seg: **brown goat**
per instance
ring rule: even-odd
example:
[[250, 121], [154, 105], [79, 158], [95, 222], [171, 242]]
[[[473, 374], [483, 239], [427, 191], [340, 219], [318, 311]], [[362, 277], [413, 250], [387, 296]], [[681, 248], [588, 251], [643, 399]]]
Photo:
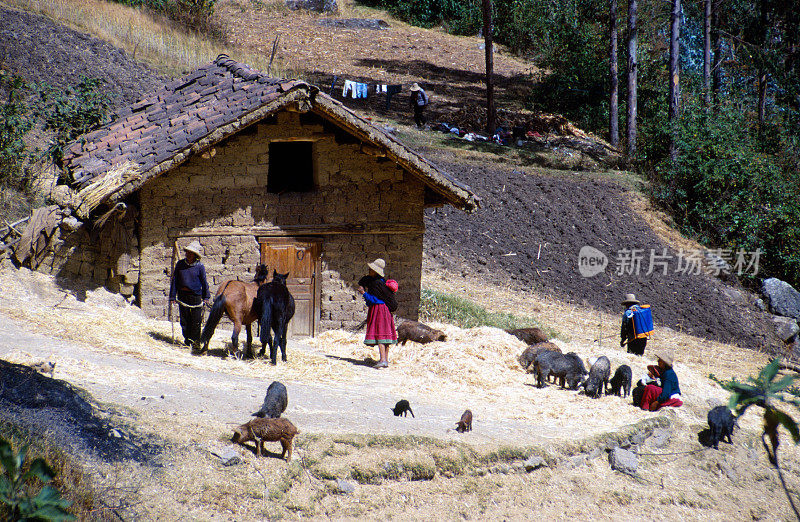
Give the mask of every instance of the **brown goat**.
[[259, 458], [263, 451], [263, 445], [265, 441], [273, 442], [280, 441], [283, 450], [280, 458], [286, 458], [287, 462], [291, 461], [292, 449], [292, 442], [293, 438], [298, 432], [297, 428], [287, 419], [283, 418], [256, 418], [234, 429], [234, 434], [231, 442], [243, 444], [248, 441], [256, 441], [256, 454]]
[[471, 410], [466, 410], [462, 415], [460, 420], [455, 424], [457, 424], [456, 431], [460, 433], [467, 431], [472, 431], [472, 420], [473, 418]]

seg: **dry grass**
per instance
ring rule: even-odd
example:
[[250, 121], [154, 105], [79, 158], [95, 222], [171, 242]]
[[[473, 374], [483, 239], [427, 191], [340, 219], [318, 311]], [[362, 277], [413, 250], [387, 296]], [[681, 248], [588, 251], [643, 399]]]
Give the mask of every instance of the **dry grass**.
[[[431, 266], [426, 257], [424, 264], [423, 286], [434, 290], [454, 294], [473, 301], [492, 311], [502, 311], [513, 310], [515, 314], [535, 316], [541, 324], [558, 332], [560, 336], [595, 350], [619, 351], [619, 316], [591, 309], [584, 304], [571, 304], [560, 301], [550, 296], [538, 294], [519, 294], [508, 289], [494, 288], [488, 293], [484, 282], [445, 271], [440, 267]], [[648, 342], [648, 351], [656, 346], [670, 345], [675, 351], [677, 360], [690, 366], [700, 374], [714, 373], [717, 377], [726, 379], [756, 375], [768, 360], [768, 355], [756, 351], [742, 349], [735, 346], [692, 336], [665, 327], [657, 327], [654, 338]]]
[[[126, 51], [134, 58], [170, 75], [182, 74], [214, 59], [221, 53], [227, 53], [239, 60], [259, 69], [266, 71], [269, 57], [257, 52], [247, 52], [235, 47], [223, 45], [198, 35], [192, 35], [180, 30], [168, 21], [157, 19], [141, 10], [115, 3], [99, 0], [3, 0], [4, 4], [10, 7], [44, 15], [68, 27], [94, 35]], [[273, 67], [276, 76], [292, 76], [291, 72]]]
[[[2, 420], [0, 424], [0, 436], [11, 443], [15, 452], [19, 452], [26, 448], [25, 461], [30, 462], [37, 458], [43, 458], [55, 473], [55, 477], [51, 484], [61, 492], [63, 498], [71, 503], [69, 511], [81, 520], [94, 520], [98, 522], [116, 520], [108, 507], [109, 498], [104, 498], [100, 493], [83, 463], [65, 454], [63, 450], [53, 445], [46, 439], [39, 436], [34, 436]], [[34, 486], [37, 491], [42, 485], [37, 482]]]
[[[679, 360], [677, 367], [687, 406], [657, 414], [639, 411], [615, 396], [594, 400], [550, 386], [542, 390], [527, 386], [534, 381], [520, 369], [515, 359], [525, 346], [502, 331], [487, 327], [463, 329], [448, 324], [433, 324], [448, 333], [449, 341], [420, 345], [413, 343], [393, 349], [390, 387], [394, 393], [408, 393], [429, 403], [468, 403], [479, 421], [477, 431], [455, 441], [445, 434], [442, 441], [421, 437], [318, 434], [303, 425], [296, 441], [295, 460], [289, 465], [275, 458], [259, 459], [242, 448], [243, 465], [223, 469], [207, 450], [225, 444], [231, 428], [220, 420], [135, 409], [137, 429], [163, 437], [170, 444], [163, 459], [170, 464], [157, 470], [128, 462], [103, 470], [102, 488], [114, 484], [136, 490], [140, 503], [129, 514], [162, 519], [206, 519], [223, 513], [241, 519], [315, 517], [352, 518], [459, 519], [465, 516], [486, 519], [515, 519], [522, 512], [535, 511], [541, 516], [586, 518], [601, 512], [610, 518], [650, 518], [655, 508], [666, 518], [721, 519], [785, 515], [788, 511], [775, 475], [768, 467], [755, 434], [761, 425], [756, 412], [750, 413], [734, 436], [735, 446], [665, 457], [641, 457], [642, 476], [653, 484], [610, 472], [601, 452], [594, 458], [572, 454], [593, 449], [586, 441], [614, 429], [663, 415], [670, 420], [676, 435], [668, 448], [646, 450], [652, 453], [691, 452], [698, 449], [697, 432], [703, 427], [709, 399], [724, 400], [725, 394], [706, 374], [741, 378], [756, 371], [766, 360], [766, 356], [659, 328], [655, 342], [673, 345]], [[91, 349], [236, 375], [255, 375], [266, 381], [278, 376], [265, 364], [189, 356], [185, 350], [148, 336], [153, 329], [167, 337], [169, 324], [143, 318], [102, 290], [89, 293], [84, 303], [66, 297], [45, 274], [0, 270], [0, 312], [22, 318], [33, 330], [74, 340]], [[618, 317], [554, 301], [546, 296], [520, 295], [438, 271], [423, 278], [426, 287], [466, 297], [492, 310], [536, 317], [542, 324], [569, 335], [557, 344], [586, 358], [603, 352], [614, 364], [629, 363], [639, 375], [648, 361], [625, 353], [615, 346]], [[354, 373], [351, 364], [322, 354], [358, 359], [374, 357], [374, 351], [363, 346], [360, 335], [335, 330], [317, 337], [311, 349], [280, 368], [280, 378], [307, 383], [344, 382], [357, 384], [375, 373]], [[505, 448], [482, 437], [480, 431], [492, 419], [509, 419], [536, 426], [536, 437], [507, 432]], [[123, 377], [114, 369], [66, 359], [71, 379], [112, 382]], [[518, 463], [533, 452], [542, 454], [555, 468], [528, 474], [486, 473], [498, 465]], [[795, 447], [785, 447], [784, 461], [791, 485], [797, 484], [800, 473]], [[331, 478], [349, 478], [360, 483], [354, 495], [337, 495]], [[142, 379], [163, 378], [181, 387], [180, 368], [165, 368]], [[727, 464], [742, 478], [732, 484], [720, 471]], [[21, 351], [8, 356], [18, 362], [32, 362], [32, 358]], [[345, 425], [358, 426], [358, 419], [349, 419]], [[277, 444], [268, 444], [267, 450], [278, 451]]]
[[[266, 360], [248, 361], [231, 358], [190, 356], [188, 348], [171, 344], [172, 331], [170, 323], [145, 317], [138, 308], [130, 307], [120, 296], [110, 294], [103, 289], [91, 290], [84, 301], [79, 301], [73, 294], [64, 292], [54, 285], [51, 276], [25, 269], [17, 270], [0, 270], [0, 283], [7, 297], [15, 296], [12, 300], [0, 300], [0, 309], [4, 314], [27, 323], [33, 330], [91, 346], [95, 350], [149, 360], [155, 360], [181, 366], [251, 377], [278, 377], [278, 369], [269, 365]], [[348, 366], [339, 367], [323, 354], [298, 352], [279, 371], [282, 378], [321, 381], [345, 381], [353, 377]], [[125, 373], [109, 367], [98, 367], [85, 360], [69, 360], [61, 356], [54, 356], [49, 359], [63, 367], [69, 367], [85, 376], [101, 375], [105, 378], [123, 377]], [[229, 332], [218, 330], [211, 342], [211, 349], [219, 349], [230, 344]], [[31, 363], [35, 358], [21, 352], [15, 355], [13, 362]], [[177, 337], [180, 338], [180, 326], [176, 325]], [[243, 331], [240, 337], [240, 348], [245, 336]]]

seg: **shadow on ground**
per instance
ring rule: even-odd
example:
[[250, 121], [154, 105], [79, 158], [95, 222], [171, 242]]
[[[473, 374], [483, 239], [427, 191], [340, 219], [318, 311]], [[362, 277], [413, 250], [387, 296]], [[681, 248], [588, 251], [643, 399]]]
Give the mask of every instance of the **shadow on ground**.
[[47, 377], [26, 366], [0, 360], [0, 416], [3, 422], [28, 432], [33, 436], [46, 438], [52, 443], [70, 453], [90, 454], [107, 462], [131, 460], [144, 464], [157, 465], [165, 443], [131, 433], [123, 426], [117, 426], [98, 416], [88, 393], [63, 381]]
[[348, 357], [344, 357], [327, 354], [324, 355], [327, 357], [333, 359], [350, 363], [357, 366], [372, 367], [378, 362], [370, 358], [364, 359], [357, 359]]

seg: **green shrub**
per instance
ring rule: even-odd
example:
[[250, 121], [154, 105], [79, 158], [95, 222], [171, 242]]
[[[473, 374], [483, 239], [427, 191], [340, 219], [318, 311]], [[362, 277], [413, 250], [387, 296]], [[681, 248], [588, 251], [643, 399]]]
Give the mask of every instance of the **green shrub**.
[[729, 250], [762, 251], [758, 273], [778, 276], [794, 285], [800, 284], [800, 200], [797, 195], [800, 190], [794, 169], [797, 161], [796, 143], [788, 138], [780, 138], [776, 151], [765, 151], [744, 112], [735, 105], [724, 105], [708, 112], [696, 102], [686, 105], [674, 129], [679, 153], [676, 161], [663, 160], [654, 171], [653, 197], [668, 209], [683, 232], [706, 244]]
[[58, 89], [45, 84], [40, 85], [36, 88], [39, 98], [37, 112], [45, 121], [44, 128], [55, 132], [55, 136], [51, 144], [49, 152], [54, 161], [60, 161], [63, 156], [64, 147], [70, 142], [100, 125], [106, 122], [111, 108], [111, 98], [104, 88], [105, 81], [101, 79], [84, 77], [77, 86], [63, 90]]
[[32, 128], [32, 122], [25, 100], [25, 84], [21, 77], [8, 78], [0, 72], [0, 86], [5, 88], [8, 92], [6, 100], [0, 107], [0, 185], [9, 186], [19, 189], [23, 188], [23, 168], [28, 158], [27, 148], [24, 139], [25, 134]]
[[55, 476], [52, 470], [42, 458], [36, 458], [26, 466], [27, 448], [23, 448], [19, 453], [15, 452], [9, 442], [4, 439], [0, 438], [0, 462], [3, 472], [0, 476], [0, 514], [4, 520], [38, 520], [53, 521], [72, 520], [76, 519], [67, 510], [71, 502], [62, 499], [60, 493], [52, 486], [46, 485], [40, 489], [34, 486], [38, 483], [46, 484], [52, 480]]

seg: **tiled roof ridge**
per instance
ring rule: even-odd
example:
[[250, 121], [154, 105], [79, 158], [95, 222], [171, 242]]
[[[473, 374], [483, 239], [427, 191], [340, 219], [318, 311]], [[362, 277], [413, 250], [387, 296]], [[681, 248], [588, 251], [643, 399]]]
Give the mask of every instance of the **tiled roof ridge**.
[[214, 64], [218, 66], [226, 69], [232, 74], [246, 81], [256, 81], [263, 84], [275, 85], [287, 81], [277, 78], [271, 77], [243, 63], [233, 60], [226, 54], [222, 53], [214, 60]]

